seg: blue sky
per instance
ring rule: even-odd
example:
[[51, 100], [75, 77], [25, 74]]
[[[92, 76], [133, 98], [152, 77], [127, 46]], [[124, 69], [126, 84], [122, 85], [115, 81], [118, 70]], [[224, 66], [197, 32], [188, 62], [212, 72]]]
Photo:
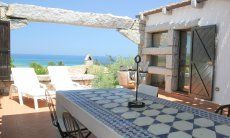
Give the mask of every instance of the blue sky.
[[[53, 55], [84, 55], [90, 53], [95, 56], [102, 56], [106, 55], [119, 56], [132, 56], [137, 54], [137, 45], [132, 42], [120, 34], [115, 30], [92, 28], [67, 25], [60, 24], [40, 23], [29, 23], [29, 25], [23, 28], [11, 31], [11, 49], [12, 53], [36, 54]], [[48, 7], [68, 9], [71, 10], [85, 12], [108, 13], [121, 16], [128, 16], [134, 18], [139, 12], [159, 7], [167, 4], [172, 2], [181, 1], [179, 0], [80, 0], [15, 0], [3, 0], [3, 2], [8, 3], [13, 3], [30, 4]]]

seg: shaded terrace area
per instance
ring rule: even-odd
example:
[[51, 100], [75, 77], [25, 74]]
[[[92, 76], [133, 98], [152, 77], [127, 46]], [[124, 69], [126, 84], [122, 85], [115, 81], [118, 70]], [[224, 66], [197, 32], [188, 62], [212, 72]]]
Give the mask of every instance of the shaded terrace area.
[[[9, 96], [3, 96], [5, 97], [1, 97], [2, 107], [2, 109], [0, 109], [0, 137], [5, 138], [14, 138], [18, 137], [29, 138], [33, 137], [36, 138], [45, 137], [54, 138], [57, 136], [57, 132], [55, 128], [53, 127], [51, 123], [49, 114], [49, 110], [45, 103], [45, 101], [39, 101], [39, 106], [40, 106], [38, 111], [35, 111], [33, 105], [33, 99], [29, 99], [25, 98], [24, 101], [24, 105], [22, 106], [19, 105], [18, 98], [16, 97], [15, 96], [13, 100], [8, 97]], [[210, 102], [204, 101], [197, 99], [193, 99], [189, 97], [175, 93], [170, 94], [165, 92], [161, 89], [159, 92], [159, 97], [165, 99], [176, 102], [203, 109], [212, 112], [214, 112], [218, 105]]]

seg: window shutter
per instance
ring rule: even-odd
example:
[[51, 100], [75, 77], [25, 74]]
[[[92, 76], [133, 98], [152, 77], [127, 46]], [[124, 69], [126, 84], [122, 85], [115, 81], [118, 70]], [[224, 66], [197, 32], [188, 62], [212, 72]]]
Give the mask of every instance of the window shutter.
[[10, 23], [5, 21], [0, 21], [0, 80], [10, 80], [11, 69], [10, 68]]
[[216, 26], [214, 25], [209, 25], [211, 26], [194, 27], [192, 31], [192, 44], [191, 65], [191, 69], [190, 94], [195, 97], [200, 98], [207, 100], [212, 100], [213, 94], [213, 89], [215, 62], [215, 46], [216, 30]]

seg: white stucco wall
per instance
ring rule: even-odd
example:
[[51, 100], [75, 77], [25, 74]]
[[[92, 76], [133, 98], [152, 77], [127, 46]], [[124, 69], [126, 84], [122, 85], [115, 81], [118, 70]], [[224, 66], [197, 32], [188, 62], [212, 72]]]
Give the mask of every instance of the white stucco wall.
[[[209, 0], [205, 2], [204, 3], [203, 8], [194, 8], [190, 6], [183, 7], [173, 10], [171, 15], [165, 15], [162, 13], [153, 14], [148, 16], [146, 24], [146, 26], [148, 26], [166, 23], [175, 23], [188, 22], [192, 20], [200, 19], [198, 23], [199, 26], [203, 26], [216, 24], [217, 26], [217, 38], [216, 63], [216, 67], [214, 87], [214, 96], [213, 98], [214, 102], [221, 104], [230, 104], [230, 0]], [[215, 87], [219, 87], [221, 91], [215, 91]]]

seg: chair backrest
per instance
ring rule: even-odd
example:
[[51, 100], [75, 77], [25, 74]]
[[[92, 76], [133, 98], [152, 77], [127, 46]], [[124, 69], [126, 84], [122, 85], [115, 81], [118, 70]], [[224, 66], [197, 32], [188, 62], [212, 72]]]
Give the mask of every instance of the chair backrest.
[[53, 102], [53, 100], [49, 92], [46, 90], [45, 92], [46, 102], [49, 108], [49, 110], [51, 118], [52, 124], [56, 127], [57, 127], [59, 132], [62, 137], [65, 137], [65, 133], [62, 131], [60, 124], [59, 125], [58, 118], [56, 112], [55, 106]]
[[51, 81], [52, 85], [53, 84], [57, 91], [58, 90], [64, 90], [69, 88], [73, 86], [73, 81], [72, 81], [68, 71], [68, 68], [65, 66], [49, 66], [48, 69], [49, 74]]
[[76, 119], [68, 112], [63, 112], [62, 116], [63, 118], [64, 125], [66, 130], [67, 136], [72, 137], [83, 138], [83, 136], [79, 125]]
[[227, 116], [230, 117], [230, 104], [228, 105], [223, 105], [218, 108], [215, 112], [216, 113], [220, 114], [221, 115], [225, 115], [224, 111], [225, 111], [226, 108], [227, 110]]
[[52, 124], [57, 127], [58, 123], [58, 120], [56, 112], [54, 102], [53, 104], [53, 100], [49, 92], [46, 90], [45, 92], [46, 102], [49, 108], [49, 110], [51, 118]]
[[11, 71], [12, 71], [12, 75], [14, 82], [14, 83], [17, 87], [19, 92], [24, 93], [33, 93], [35, 89], [36, 90], [40, 88], [40, 86], [39, 81], [33, 68], [12, 68]]
[[158, 87], [156, 87], [144, 84], [140, 84], [138, 87], [138, 92], [148, 95], [157, 97], [158, 95]]

